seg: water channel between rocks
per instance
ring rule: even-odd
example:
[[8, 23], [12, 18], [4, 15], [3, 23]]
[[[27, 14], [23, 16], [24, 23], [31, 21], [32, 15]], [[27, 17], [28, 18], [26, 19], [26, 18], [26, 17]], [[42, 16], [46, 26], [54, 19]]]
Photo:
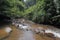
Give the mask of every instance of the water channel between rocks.
[[[16, 26], [14, 26], [13, 31], [9, 37], [3, 40], [36, 40], [36, 38], [34, 37], [35, 36], [35, 33], [31, 30], [29, 28], [33, 28], [33, 27], [31, 27], [29, 24], [23, 25], [23, 24], [19, 24], [19, 27], [17, 27], [18, 24], [16, 24]], [[59, 31], [60, 29], [59, 30], [56, 30], [55, 28], [54, 29], [49, 28], [47, 30], [45, 30], [46, 33], [53, 33], [55, 37], [57, 37], [60, 38], [60, 31]], [[37, 40], [40, 40], [40, 39], [37, 39]], [[56, 30], [55, 32], [54, 30]], [[41, 40], [43, 40], [43, 38]], [[49, 40], [48, 38], [47, 39]], [[40, 35], [39, 35], [40, 36]], [[39, 38], [40, 38], [40, 37]]]

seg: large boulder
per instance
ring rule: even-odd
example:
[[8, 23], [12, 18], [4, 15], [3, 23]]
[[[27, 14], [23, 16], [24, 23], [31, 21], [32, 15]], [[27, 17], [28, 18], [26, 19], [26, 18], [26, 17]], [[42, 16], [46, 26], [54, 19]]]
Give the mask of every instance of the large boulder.
[[1, 40], [9, 36], [9, 35], [12, 31], [13, 30], [9, 27], [4, 27], [6, 28], [0, 29], [0, 40]]

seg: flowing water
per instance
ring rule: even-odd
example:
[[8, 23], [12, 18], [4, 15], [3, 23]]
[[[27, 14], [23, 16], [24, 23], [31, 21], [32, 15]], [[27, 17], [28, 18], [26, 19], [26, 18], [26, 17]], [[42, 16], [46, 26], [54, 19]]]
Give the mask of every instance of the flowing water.
[[35, 40], [33, 34], [33, 32], [31, 31], [24, 31], [22, 37], [18, 39], [21, 40]]
[[[28, 25], [23, 25], [23, 24], [20, 24], [20, 26], [19, 27], [13, 26], [11, 25], [11, 28], [12, 28], [12, 33], [7, 38], [5, 38], [3, 40], [60, 40], [60, 29], [54, 28], [54, 27], [53, 28], [51, 26], [49, 27], [46, 26], [46, 25], [37, 25], [37, 24], [33, 24], [33, 23], [24, 23]], [[43, 27], [44, 29], [47, 29], [45, 32], [48, 33], [50, 32], [50, 33], [53, 33], [57, 38], [52, 38], [52, 37], [45, 36], [41, 34], [36, 34], [36, 33], [34, 33], [31, 29], [34, 29], [39, 27]], [[32, 24], [30, 25], [30, 24]], [[21, 26], [21, 27], [20, 27]], [[21, 29], [22, 28], [22, 29]]]

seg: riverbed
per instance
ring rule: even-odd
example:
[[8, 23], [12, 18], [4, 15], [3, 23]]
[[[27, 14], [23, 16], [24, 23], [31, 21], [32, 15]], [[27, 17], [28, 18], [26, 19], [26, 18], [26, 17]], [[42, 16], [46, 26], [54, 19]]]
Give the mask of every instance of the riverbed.
[[[35, 24], [35, 23], [29, 23], [28, 22], [23, 24], [28, 24], [30, 26], [26, 27], [26, 25], [25, 25], [25, 28], [24, 25], [22, 24], [23, 27], [22, 27], [23, 29], [20, 29], [19, 27], [16, 27], [15, 25], [10, 25], [10, 28], [12, 28], [12, 31], [10, 35], [2, 40], [60, 40], [60, 38], [59, 37], [49, 37], [42, 34], [37, 34], [32, 31], [31, 29], [35, 29], [39, 27], [41, 27], [45, 29], [50, 29], [45, 32], [53, 32], [54, 31], [54, 32], [57, 32], [58, 34], [57, 35], [59, 34], [60, 35], [60, 33], [59, 33], [60, 31], [59, 31], [60, 29], [56, 28], [54, 26], [50, 26], [51, 25]], [[25, 21], [26, 22], [26, 21]], [[30, 29], [29, 29], [30, 28]], [[51, 30], [51, 31], [50, 31]]]

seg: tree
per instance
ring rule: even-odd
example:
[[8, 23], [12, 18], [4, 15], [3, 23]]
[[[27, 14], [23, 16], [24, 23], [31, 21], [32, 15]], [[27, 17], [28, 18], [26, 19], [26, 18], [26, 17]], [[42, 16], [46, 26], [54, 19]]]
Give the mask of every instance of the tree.
[[1, 13], [0, 11], [1, 15], [2, 14], [10, 17], [21, 16], [23, 11], [20, 11], [23, 9], [20, 9], [24, 7], [24, 6], [22, 2], [18, 0], [1, 0], [0, 3], [1, 1], [0, 6], [1, 10], [0, 8]]
[[[46, 8], [45, 6], [46, 13], [49, 15], [46, 15], [50, 17], [48, 17], [48, 21], [50, 24], [59, 25], [60, 23], [60, 18], [59, 20], [60, 16], [59, 17], [60, 13], [59, 10], [60, 12], [59, 8], [60, 9], [59, 3], [60, 5], [60, 1], [58, 0], [47, 0], [45, 1], [46, 3]], [[47, 17], [46, 16], [46, 18], [47, 18]]]
[[[12, 18], [18, 16], [18, 17], [23, 17], [31, 20], [35, 22], [38, 21], [40, 23], [40, 22], [44, 22], [45, 11], [44, 10], [45, 3], [44, 0], [29, 0], [29, 1], [28, 0], [25, 2], [21, 0], [6, 0], [4, 1], [4, 0], [1, 0], [2, 1], [2, 3], [0, 3], [2, 7], [3, 6], [3, 8], [1, 7], [2, 11], [1, 11], [1, 14], [11, 17]], [[3, 3], [5, 4], [3, 5]], [[4, 10], [3, 10], [4, 9]], [[43, 21], [42, 21], [43, 20]]]
[[60, 16], [60, 4], [59, 6], [60, 2], [59, 0], [1, 0], [0, 3], [0, 14], [11, 17], [12, 18], [19, 17], [23, 17], [30, 20], [35, 22], [38, 23], [44, 23], [55, 24], [53, 23], [59, 24], [60, 22], [60, 18], [59, 20]]

